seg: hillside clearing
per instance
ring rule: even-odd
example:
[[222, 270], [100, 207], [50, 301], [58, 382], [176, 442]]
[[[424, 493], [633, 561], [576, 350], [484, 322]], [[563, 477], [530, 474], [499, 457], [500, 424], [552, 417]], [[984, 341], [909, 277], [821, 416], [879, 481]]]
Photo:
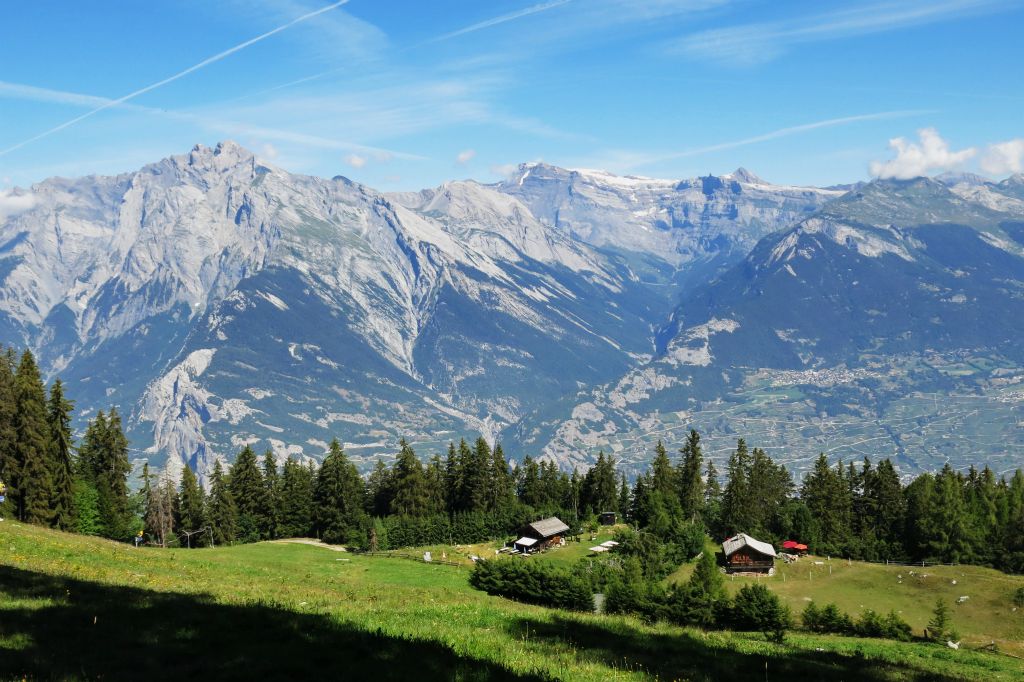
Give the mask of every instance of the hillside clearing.
[[467, 586], [465, 569], [353, 555], [346, 561], [307, 545], [269, 543], [203, 550], [135, 549], [125, 545], [8, 522], [0, 525], [0, 678], [180, 679], [184, 675], [237, 679], [348, 675], [386, 679], [557, 679], [572, 680], [717, 679], [724, 676], [769, 674], [769, 679], [860, 678], [874, 680], [960, 679], [1015, 679], [1024, 672], [1021, 662], [1004, 656], [871, 640], [793, 635], [783, 647], [767, 643], [760, 634], [704, 632], [660, 624], [651, 627], [629, 618], [569, 614], [485, 596]]

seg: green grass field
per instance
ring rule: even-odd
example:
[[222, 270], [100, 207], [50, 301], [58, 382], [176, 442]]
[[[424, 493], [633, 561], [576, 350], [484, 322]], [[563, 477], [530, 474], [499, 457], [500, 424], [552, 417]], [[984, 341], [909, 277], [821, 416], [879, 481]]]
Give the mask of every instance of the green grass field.
[[[777, 561], [775, 576], [760, 578], [727, 578], [727, 586], [733, 593], [746, 583], [760, 581], [779, 594], [797, 616], [812, 599], [820, 606], [833, 602], [856, 619], [867, 608], [884, 614], [893, 609], [912, 626], [916, 635], [921, 635], [931, 617], [937, 597], [944, 599], [951, 608], [954, 628], [961, 634], [963, 644], [974, 647], [995, 642], [1000, 649], [1018, 656], [1024, 656], [1024, 609], [1014, 607], [1012, 600], [1014, 590], [1024, 586], [1024, 577], [1007, 575], [991, 569], [969, 566], [934, 566], [926, 567], [890, 566], [816, 557], [807, 557], [794, 564], [786, 565]], [[683, 566], [670, 576], [669, 581], [687, 579], [692, 571], [692, 564]], [[961, 604], [955, 604], [960, 596], [969, 597]]]
[[303, 545], [270, 543], [195, 551], [144, 549], [7, 522], [0, 523], [0, 679], [309, 679], [314, 678], [430, 680], [531, 679], [587, 680], [694, 679], [934, 680], [1020, 679], [1024, 672], [1022, 661], [1004, 655], [950, 650], [932, 645], [792, 634], [783, 645], [770, 644], [757, 633], [709, 633], [661, 624], [649, 626], [630, 618], [566, 613], [487, 596], [467, 586], [468, 568], [425, 564], [404, 559], [357, 556]]

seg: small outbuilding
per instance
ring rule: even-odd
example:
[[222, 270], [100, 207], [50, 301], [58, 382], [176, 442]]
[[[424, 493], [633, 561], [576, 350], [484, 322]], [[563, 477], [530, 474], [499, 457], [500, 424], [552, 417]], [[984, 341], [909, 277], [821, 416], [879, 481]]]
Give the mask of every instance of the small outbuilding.
[[520, 532], [520, 538], [515, 541], [513, 545], [514, 549], [520, 552], [527, 553], [543, 550], [551, 546], [564, 544], [564, 537], [569, 533], [570, 529], [566, 524], [556, 517], [550, 517], [525, 525]]
[[607, 511], [603, 512], [599, 515], [599, 521], [601, 525], [609, 526], [617, 524], [617, 516], [616, 512], [611, 511]]
[[753, 573], [764, 573], [770, 575], [774, 573], [774, 561], [776, 557], [776, 551], [771, 544], [757, 540], [743, 533], [740, 533], [725, 540], [722, 545], [725, 558], [726, 573], [748, 572]]

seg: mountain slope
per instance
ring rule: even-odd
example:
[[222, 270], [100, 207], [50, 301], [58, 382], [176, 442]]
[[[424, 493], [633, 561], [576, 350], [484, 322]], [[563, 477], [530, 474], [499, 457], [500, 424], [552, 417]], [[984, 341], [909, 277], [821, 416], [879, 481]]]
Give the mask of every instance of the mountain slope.
[[334, 434], [344, 438], [356, 455], [388, 451], [401, 435], [431, 446], [461, 435], [489, 435], [564, 391], [626, 371], [636, 355], [650, 350], [653, 324], [664, 318], [674, 301], [662, 291], [651, 292], [623, 263], [538, 222], [516, 199], [484, 186], [465, 184], [419, 195], [409, 206], [342, 178], [330, 180], [294, 175], [265, 164], [237, 145], [225, 143], [214, 149], [200, 148], [119, 177], [47, 181], [32, 188], [36, 206], [6, 221], [0, 230], [2, 341], [38, 349], [44, 367], [68, 380], [83, 417], [112, 403], [131, 415], [131, 437], [154, 461], [206, 470], [212, 458], [233, 453], [245, 442], [273, 447], [278, 453], [319, 454]]
[[692, 424], [703, 431], [712, 449], [724, 451], [737, 436], [747, 436], [798, 469], [807, 466], [819, 450], [854, 458], [894, 456], [909, 473], [947, 462], [988, 461], [997, 469], [1019, 463], [1018, 449], [1024, 445], [1018, 426], [1024, 401], [1020, 336], [1024, 328], [1024, 249], [1020, 239], [1024, 213], [1000, 212], [966, 199], [937, 182], [921, 178], [906, 182], [878, 181], [851, 192], [790, 229], [764, 238], [744, 261], [720, 277], [688, 293], [674, 315], [669, 338], [656, 359], [604, 387], [583, 394], [544, 430], [532, 433], [552, 456], [571, 462], [579, 451], [606, 446], [628, 459], [640, 462], [656, 437], [669, 437]]

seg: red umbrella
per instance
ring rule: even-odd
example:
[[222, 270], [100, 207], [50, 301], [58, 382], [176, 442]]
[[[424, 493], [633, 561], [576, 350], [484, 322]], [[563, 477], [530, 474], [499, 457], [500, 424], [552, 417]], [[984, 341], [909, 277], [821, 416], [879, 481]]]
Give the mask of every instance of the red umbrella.
[[801, 546], [795, 541], [791, 540], [787, 540], [782, 543], [782, 547], [785, 549], [795, 549]]

